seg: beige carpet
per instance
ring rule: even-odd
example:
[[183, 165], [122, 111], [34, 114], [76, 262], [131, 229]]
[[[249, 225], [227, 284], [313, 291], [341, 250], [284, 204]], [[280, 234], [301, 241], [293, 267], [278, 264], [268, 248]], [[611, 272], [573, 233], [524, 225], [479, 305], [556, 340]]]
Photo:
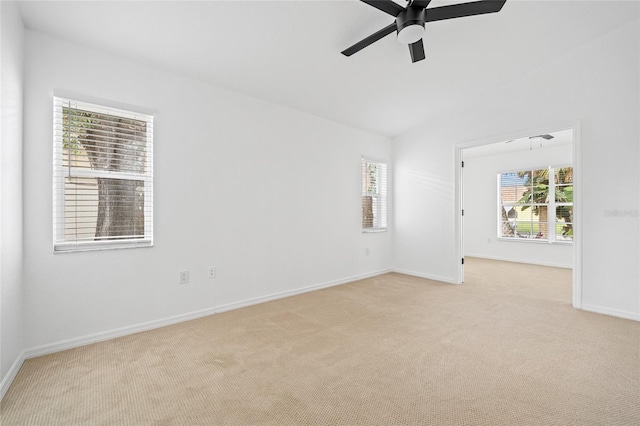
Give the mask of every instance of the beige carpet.
[[394, 273], [113, 340], [26, 361], [0, 406], [1, 426], [18, 425], [379, 425], [640, 425], [640, 323], [576, 310], [571, 307], [571, 274], [569, 270], [469, 259], [465, 285], [454, 286]]

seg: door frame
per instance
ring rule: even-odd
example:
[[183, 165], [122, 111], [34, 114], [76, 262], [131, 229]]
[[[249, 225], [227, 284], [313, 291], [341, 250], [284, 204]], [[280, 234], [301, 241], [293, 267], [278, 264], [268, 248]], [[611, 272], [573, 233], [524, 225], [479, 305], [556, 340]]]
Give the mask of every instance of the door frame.
[[462, 162], [464, 149], [486, 145], [516, 139], [528, 137], [532, 135], [551, 133], [569, 129], [573, 130], [573, 142], [572, 142], [574, 178], [574, 225], [572, 285], [572, 304], [574, 308], [581, 309], [582, 303], [582, 162], [581, 121], [562, 122], [482, 139], [473, 140], [459, 143], [455, 145], [455, 213], [456, 217], [455, 224], [456, 255], [457, 273], [456, 284], [462, 284], [464, 280], [464, 265], [462, 261], [464, 253], [463, 198], [464, 183]]

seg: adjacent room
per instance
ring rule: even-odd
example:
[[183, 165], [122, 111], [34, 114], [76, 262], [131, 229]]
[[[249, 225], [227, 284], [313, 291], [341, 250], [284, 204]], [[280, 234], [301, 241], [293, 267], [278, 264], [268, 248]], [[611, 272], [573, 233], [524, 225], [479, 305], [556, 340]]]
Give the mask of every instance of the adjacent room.
[[0, 423], [4, 425], [212, 425], [317, 425], [580, 424], [634, 425], [640, 423], [640, 7], [637, 1], [543, 0], [94, 1], [17, 1], [0, 1]]
[[[473, 146], [461, 149], [462, 201], [462, 245], [467, 266], [462, 265], [464, 282], [464, 271], [469, 268], [468, 258], [475, 258], [515, 262], [574, 270], [574, 255], [573, 238], [576, 213], [574, 207], [574, 169], [573, 154], [575, 150], [576, 132], [572, 129], [558, 131], [498, 142]], [[561, 285], [565, 288], [566, 302], [573, 303], [572, 292], [579, 293], [578, 281], [572, 273], [572, 279]], [[512, 280], [515, 286], [520, 277], [513, 275]], [[487, 265], [496, 264], [488, 261]]]

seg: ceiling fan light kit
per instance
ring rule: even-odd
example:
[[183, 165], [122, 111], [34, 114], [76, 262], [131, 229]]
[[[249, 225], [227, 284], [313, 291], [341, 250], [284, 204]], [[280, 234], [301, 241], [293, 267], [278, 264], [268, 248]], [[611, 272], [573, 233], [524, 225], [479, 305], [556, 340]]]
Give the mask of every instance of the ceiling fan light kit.
[[411, 44], [416, 42], [421, 39], [425, 31], [425, 23], [426, 9], [409, 7], [398, 14], [396, 18], [397, 34], [397, 39], [400, 43], [407, 44]]
[[497, 12], [501, 10], [506, 0], [482, 0], [431, 8], [427, 8], [431, 0], [407, 0], [408, 4], [404, 8], [391, 0], [360, 0], [363, 2], [394, 17], [396, 21], [341, 52], [346, 56], [350, 56], [386, 36], [396, 31], [398, 41], [409, 46], [412, 62], [417, 62], [426, 58], [422, 41], [425, 30], [425, 23], [456, 18]]

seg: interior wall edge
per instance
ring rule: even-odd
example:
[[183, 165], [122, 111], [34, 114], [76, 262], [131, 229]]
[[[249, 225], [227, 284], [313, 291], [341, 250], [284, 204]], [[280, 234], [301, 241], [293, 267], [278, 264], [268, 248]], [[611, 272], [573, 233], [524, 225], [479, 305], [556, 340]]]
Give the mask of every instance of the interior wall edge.
[[0, 6], [0, 79], [0, 140], [0, 199], [0, 291], [0, 400], [22, 364], [24, 344], [24, 297], [23, 292], [24, 282], [23, 263], [24, 255], [23, 232], [23, 154], [22, 150], [23, 132], [24, 46], [24, 27], [15, 2], [1, 1]]
[[2, 379], [0, 383], [0, 402], [1, 402], [17, 375], [25, 360], [27, 359], [25, 351], [23, 350], [14, 362], [7, 373]]

